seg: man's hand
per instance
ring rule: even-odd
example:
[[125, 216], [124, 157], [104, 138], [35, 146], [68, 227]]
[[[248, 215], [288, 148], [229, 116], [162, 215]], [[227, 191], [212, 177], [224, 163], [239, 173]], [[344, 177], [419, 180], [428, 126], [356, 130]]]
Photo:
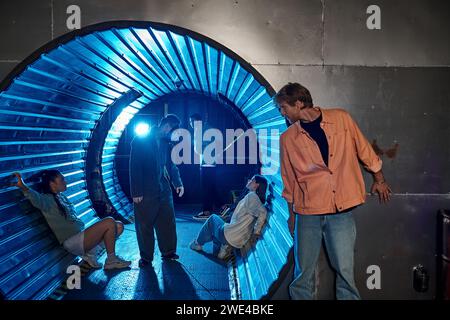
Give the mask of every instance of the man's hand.
[[371, 194], [374, 194], [376, 191], [378, 194], [380, 203], [386, 203], [390, 200], [392, 191], [389, 186], [385, 181], [381, 182], [374, 182], [372, 185], [371, 190]]
[[176, 188], [176, 192], [180, 198], [181, 197], [182, 197], [184, 193], [184, 187], [182, 186]]
[[383, 175], [382, 170], [377, 171], [379, 172], [373, 173], [373, 175], [374, 181], [371, 188], [371, 194], [378, 193], [380, 203], [387, 203], [390, 199], [391, 194], [392, 192], [390, 188], [386, 182]]
[[141, 197], [133, 197], [133, 202], [137, 204], [141, 202], [143, 200], [143, 196], [139, 196]]

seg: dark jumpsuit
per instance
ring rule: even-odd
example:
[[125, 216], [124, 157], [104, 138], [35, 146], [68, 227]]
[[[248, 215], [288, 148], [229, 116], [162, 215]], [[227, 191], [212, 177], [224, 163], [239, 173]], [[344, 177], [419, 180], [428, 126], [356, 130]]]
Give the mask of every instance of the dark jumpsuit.
[[170, 148], [169, 141], [164, 139], [158, 139], [154, 134], [150, 134], [144, 137], [135, 137], [131, 143], [130, 166], [130, 188], [132, 197], [144, 197], [140, 203], [133, 203], [135, 218], [135, 225], [140, 253], [141, 258], [147, 261], [152, 261], [154, 252], [154, 230], [156, 234], [160, 251], [163, 256], [172, 254], [176, 252], [177, 240], [175, 218], [173, 200], [169, 179], [171, 180], [174, 187], [181, 187], [182, 183], [178, 169], [171, 160], [170, 155]]

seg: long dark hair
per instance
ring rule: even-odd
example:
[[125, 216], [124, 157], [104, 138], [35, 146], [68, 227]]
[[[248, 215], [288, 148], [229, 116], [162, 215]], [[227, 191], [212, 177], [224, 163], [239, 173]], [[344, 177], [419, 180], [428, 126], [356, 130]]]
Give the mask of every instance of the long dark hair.
[[67, 218], [67, 210], [61, 203], [57, 196], [56, 197], [57, 194], [52, 191], [50, 186], [50, 182], [53, 182], [58, 176], [62, 176], [62, 174], [59, 170], [53, 169], [51, 170], [43, 170], [41, 173], [41, 182], [40, 184], [41, 188], [41, 192], [47, 194], [52, 194], [57, 204], [61, 214], [66, 218]]
[[254, 175], [255, 182], [259, 185], [258, 187], [255, 191], [261, 201], [262, 204], [265, 204], [266, 200], [267, 183], [267, 179], [265, 178], [261, 175]]
[[[267, 179], [262, 176], [258, 174], [251, 176], [256, 178], [255, 179], [255, 180], [259, 185], [258, 189], [254, 192], [256, 193], [263, 204], [268, 209], [270, 209], [271, 205], [271, 201], [273, 197], [271, 187], [272, 186], [268, 185]], [[245, 198], [249, 191], [245, 186], [241, 191], [238, 197], [230, 207], [230, 211], [234, 210], [240, 201]], [[267, 188], [269, 192], [267, 197], [266, 198], [266, 194]]]

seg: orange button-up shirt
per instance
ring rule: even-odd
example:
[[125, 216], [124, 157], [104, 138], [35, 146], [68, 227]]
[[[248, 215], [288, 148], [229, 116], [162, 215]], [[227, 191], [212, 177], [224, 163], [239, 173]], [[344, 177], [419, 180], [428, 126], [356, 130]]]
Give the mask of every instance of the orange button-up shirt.
[[318, 145], [301, 126], [300, 121], [295, 122], [280, 136], [280, 152], [281, 174], [284, 186], [282, 194], [286, 201], [293, 204], [294, 213], [305, 214], [323, 214], [339, 212], [365, 202], [366, 194], [364, 182], [358, 159], [368, 171], [375, 173], [382, 169], [382, 160], [377, 156], [372, 147], [348, 112], [342, 109], [323, 109], [319, 107], [315, 107], [322, 112], [322, 120], [320, 124], [327, 138], [329, 149], [328, 168], [324, 162]]

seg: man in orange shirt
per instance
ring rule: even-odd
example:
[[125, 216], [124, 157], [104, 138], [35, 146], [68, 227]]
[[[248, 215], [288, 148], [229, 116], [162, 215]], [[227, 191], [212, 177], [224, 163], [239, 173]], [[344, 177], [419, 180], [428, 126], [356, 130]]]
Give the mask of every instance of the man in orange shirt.
[[349, 114], [344, 109], [325, 109], [313, 106], [313, 101], [308, 89], [297, 83], [288, 83], [275, 95], [274, 100], [280, 111], [291, 126], [280, 136], [280, 153], [281, 173], [284, 186], [282, 195], [288, 203], [289, 211], [288, 228], [294, 238], [295, 269], [293, 281], [288, 288], [292, 299], [312, 299], [314, 290], [314, 272], [323, 239], [332, 266], [336, 273], [336, 299], [360, 299], [359, 292], [355, 285], [353, 272], [354, 260], [354, 248], [356, 232], [352, 209], [365, 202], [366, 192], [359, 162], [373, 174], [374, 181], [371, 189], [371, 193], [378, 192], [380, 202], [385, 203], [390, 200], [391, 191], [381, 172], [382, 162]]

